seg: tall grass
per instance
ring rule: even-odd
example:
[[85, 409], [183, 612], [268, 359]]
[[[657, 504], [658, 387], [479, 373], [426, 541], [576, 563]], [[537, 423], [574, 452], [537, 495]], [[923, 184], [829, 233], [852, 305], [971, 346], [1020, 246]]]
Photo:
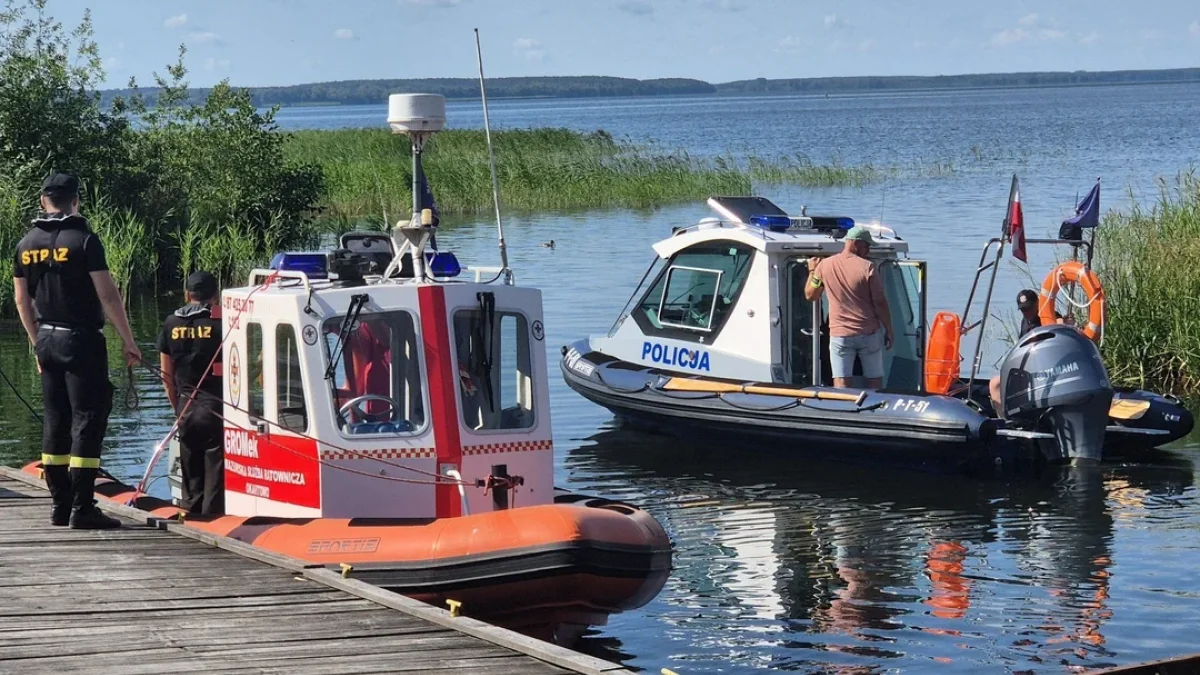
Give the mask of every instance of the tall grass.
[[[522, 210], [621, 207], [638, 208], [707, 197], [716, 194], [746, 194], [752, 190], [752, 182], [801, 184], [810, 186], [859, 185], [881, 176], [873, 167], [818, 166], [801, 158], [776, 161], [753, 158], [740, 162], [728, 158], [700, 159], [681, 151], [667, 152], [615, 140], [605, 132], [582, 133], [564, 129], [503, 130], [493, 135], [502, 201], [506, 207]], [[314, 163], [324, 168], [327, 190], [325, 217], [338, 222], [386, 214], [393, 223], [411, 212], [411, 158], [408, 140], [382, 129], [357, 129], [351, 130], [295, 132], [284, 147], [289, 159]], [[441, 210], [448, 213], [485, 212], [493, 205], [485, 134], [478, 130], [450, 130], [438, 135], [427, 147], [422, 160]]]
[[104, 245], [109, 270], [123, 298], [128, 303], [130, 288], [147, 282], [153, 283], [158, 265], [158, 256], [154, 245], [152, 229], [128, 208], [116, 208], [102, 197], [97, 197], [88, 207], [85, 214], [93, 231], [95, 231]]
[[1173, 185], [1161, 180], [1159, 201], [1148, 208], [1136, 204], [1128, 214], [1108, 213], [1097, 233], [1097, 269], [1105, 285], [1108, 313], [1103, 353], [1113, 381], [1125, 384], [1166, 389], [1189, 394], [1200, 393], [1200, 183], [1193, 171], [1180, 175]]

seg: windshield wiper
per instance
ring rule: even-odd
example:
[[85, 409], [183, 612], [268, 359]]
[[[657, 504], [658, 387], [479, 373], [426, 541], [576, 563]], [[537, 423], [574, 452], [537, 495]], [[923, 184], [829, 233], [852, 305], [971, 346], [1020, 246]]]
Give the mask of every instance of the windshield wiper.
[[340, 359], [350, 332], [357, 321], [363, 307], [369, 300], [369, 296], [365, 294], [356, 294], [351, 297], [349, 306], [339, 331], [337, 340], [329, 356], [329, 362], [323, 378], [329, 381], [335, 376], [336, 366]]

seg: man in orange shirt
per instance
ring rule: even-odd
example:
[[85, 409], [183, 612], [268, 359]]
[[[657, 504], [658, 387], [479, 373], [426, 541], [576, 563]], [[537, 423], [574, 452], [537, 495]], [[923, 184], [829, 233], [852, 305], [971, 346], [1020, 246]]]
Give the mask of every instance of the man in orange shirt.
[[829, 306], [830, 349], [832, 374], [835, 387], [845, 388], [857, 357], [861, 362], [868, 388], [877, 389], [883, 386], [883, 350], [892, 348], [893, 336], [890, 312], [880, 277], [874, 266], [867, 258], [874, 239], [868, 229], [856, 225], [844, 236], [844, 248], [841, 253], [819, 261], [811, 270], [805, 289], [806, 298], [815, 303], [827, 291]]

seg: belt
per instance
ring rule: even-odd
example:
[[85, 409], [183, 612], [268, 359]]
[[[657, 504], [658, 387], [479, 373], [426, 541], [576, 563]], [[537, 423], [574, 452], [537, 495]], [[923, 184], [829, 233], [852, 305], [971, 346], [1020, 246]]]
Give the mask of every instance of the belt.
[[94, 330], [99, 333], [103, 334], [102, 329], [97, 328], [73, 327], [63, 326], [51, 324], [43, 324], [39, 324], [39, 330], [47, 330], [73, 332], [87, 332]]

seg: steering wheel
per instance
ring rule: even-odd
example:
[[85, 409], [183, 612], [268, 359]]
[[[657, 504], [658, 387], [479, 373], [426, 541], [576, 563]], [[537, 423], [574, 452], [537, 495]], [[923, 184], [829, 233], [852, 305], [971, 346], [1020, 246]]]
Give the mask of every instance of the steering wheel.
[[[349, 412], [357, 413], [358, 418], [364, 418], [378, 413], [367, 413], [361, 409], [361, 405], [369, 401], [380, 401], [388, 404], [390, 414], [388, 421], [393, 421], [397, 419], [397, 413], [399, 409], [399, 404], [394, 400], [386, 396], [370, 394], [359, 396], [348, 401], [339, 408], [339, 414], [345, 418], [350, 418]], [[354, 421], [352, 418], [347, 421]]]

